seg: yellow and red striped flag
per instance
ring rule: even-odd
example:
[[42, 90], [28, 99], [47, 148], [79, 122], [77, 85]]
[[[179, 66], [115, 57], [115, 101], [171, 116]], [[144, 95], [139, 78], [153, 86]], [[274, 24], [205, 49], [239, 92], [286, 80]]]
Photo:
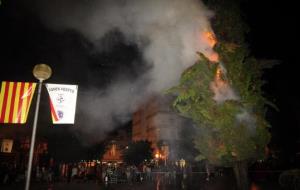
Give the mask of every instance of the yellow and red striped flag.
[[27, 119], [27, 117], [36, 85], [36, 83], [24, 82], [11, 82], [3, 81], [1, 86], [0, 99], [0, 123], [25, 123]]

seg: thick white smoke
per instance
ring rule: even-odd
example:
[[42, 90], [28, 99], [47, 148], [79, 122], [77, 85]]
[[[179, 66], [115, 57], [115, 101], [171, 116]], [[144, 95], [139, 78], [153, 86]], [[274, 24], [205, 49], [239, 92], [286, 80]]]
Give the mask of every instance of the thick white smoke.
[[219, 63], [219, 67], [215, 77], [215, 80], [211, 82], [210, 87], [213, 92], [214, 92], [214, 96], [213, 99], [218, 103], [222, 103], [227, 100], [239, 100], [240, 98], [235, 92], [230, 85], [227, 80], [227, 71], [225, 67], [222, 63]]
[[[228, 100], [233, 100], [238, 101], [240, 100], [240, 96], [236, 93], [229, 83], [227, 77], [227, 71], [224, 65], [220, 62], [217, 71], [214, 81], [211, 82], [210, 87], [213, 92], [214, 92], [214, 96], [213, 99], [219, 104], [221, 104]], [[256, 125], [255, 119], [251, 113], [250, 111], [241, 108], [240, 113], [236, 114], [236, 119], [238, 123], [243, 125], [247, 127], [248, 131], [252, 134], [254, 134], [255, 133]]]
[[249, 113], [251, 112], [244, 110], [242, 110], [242, 112], [236, 115], [236, 117], [237, 121], [247, 127], [247, 128], [251, 135], [255, 134], [256, 126], [256, 120], [252, 114]]
[[[112, 114], [119, 113], [122, 115], [133, 111], [133, 107], [146, 95], [155, 92], [159, 92], [176, 84], [183, 70], [195, 63], [198, 58], [196, 52], [201, 52], [206, 55], [212, 54], [213, 50], [206, 40], [201, 39], [201, 33], [211, 31], [211, 28], [209, 20], [213, 13], [208, 10], [200, 0], [101, 0], [99, 1], [75, 0], [64, 1], [60, 0], [42, 1], [38, 1], [41, 18], [46, 23], [54, 30], [61, 31], [68, 29], [74, 29], [80, 32], [93, 43], [97, 44], [107, 33], [113, 30], [118, 30], [125, 36], [127, 43], [132, 43], [137, 45], [141, 51], [144, 59], [148, 64], [152, 66], [150, 71], [139, 80], [146, 78], [150, 80], [146, 88], [145, 92], [129, 91], [128, 89], [140, 89], [138, 82], [132, 84], [123, 80], [121, 83], [115, 82], [108, 92], [103, 93], [98, 96], [92, 90], [82, 101], [86, 102], [86, 107], [80, 109], [85, 110], [90, 117], [102, 118], [99, 125], [104, 121], [104, 125], [111, 126]], [[100, 46], [99, 51], [103, 50]]]
[[82, 32], [87, 38], [96, 43], [98, 39], [100, 39], [108, 32], [114, 29], [120, 30], [126, 37], [128, 42], [137, 44], [143, 52], [144, 57], [149, 63], [154, 65], [150, 75], [151, 81], [150, 89], [159, 91], [169, 87], [177, 81], [183, 69], [194, 63], [198, 58], [196, 50], [208, 55], [212, 50], [205, 40], [201, 41], [200, 34], [211, 29], [209, 22], [209, 18], [213, 14], [207, 10], [201, 1], [197, 0], [148, 0], [144, 1], [138, 0], [103, 0], [101, 1], [75, 1], [61, 3], [60, 1], [50, 1], [43, 4], [44, 8], [41, 13], [51, 27], [62, 30], [72, 28]]

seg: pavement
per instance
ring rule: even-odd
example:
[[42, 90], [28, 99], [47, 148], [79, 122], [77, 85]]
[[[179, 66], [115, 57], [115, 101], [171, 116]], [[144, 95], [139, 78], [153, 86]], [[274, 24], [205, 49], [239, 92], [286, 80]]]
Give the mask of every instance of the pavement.
[[[126, 183], [110, 184], [99, 184], [94, 181], [86, 182], [74, 182], [68, 183], [64, 182], [60, 182], [52, 184], [42, 183], [34, 183], [30, 185], [30, 190], [196, 190], [235, 190], [234, 180], [230, 179], [223, 178], [221, 179], [215, 179], [208, 181], [201, 179], [196, 179], [192, 181], [177, 181], [173, 183], [161, 181], [159, 180], [147, 182]], [[274, 182], [270, 182], [264, 181], [256, 184], [252, 186], [251, 190], [281, 190], [278, 184]], [[20, 183], [18, 184], [12, 184], [4, 186], [0, 186], [0, 190], [24, 190], [24, 184]]]
[[[207, 190], [219, 190], [219, 188], [216, 188], [216, 185], [211, 183], [206, 183], [201, 185], [197, 184], [188, 184], [181, 182], [174, 184], [168, 184], [158, 181], [154, 182], [139, 182], [131, 184], [127, 183], [119, 184], [98, 184], [94, 182], [78, 183], [74, 182], [70, 183], [57, 183], [51, 184], [41, 183], [37, 183], [31, 184], [30, 189], [33, 190], [88, 190], [178, 190], [186, 190], [190, 189]], [[0, 186], [0, 190], [24, 190], [24, 184], [12, 184], [5, 186]], [[227, 188], [226, 188], [226, 190], [231, 190]]]

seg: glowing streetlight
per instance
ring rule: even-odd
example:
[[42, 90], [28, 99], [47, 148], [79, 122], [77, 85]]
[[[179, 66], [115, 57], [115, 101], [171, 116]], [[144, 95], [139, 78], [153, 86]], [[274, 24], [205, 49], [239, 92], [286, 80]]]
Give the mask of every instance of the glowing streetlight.
[[37, 66], [36, 64], [33, 70], [33, 74], [35, 77], [36, 78], [40, 80], [41, 81], [47, 80], [47, 79], [51, 77], [52, 71], [50, 67], [51, 66], [49, 66], [45, 64], [38, 64]]
[[157, 154], [156, 152], [155, 157], [157, 160], [160, 156], [160, 154], [158, 153]]
[[34, 66], [33, 73], [34, 77], [38, 79], [39, 80], [38, 91], [36, 106], [35, 111], [33, 127], [32, 132], [30, 150], [29, 155], [27, 172], [26, 181], [25, 190], [29, 190], [31, 174], [32, 166], [33, 155], [34, 149], [36, 132], [38, 116], [40, 100], [41, 92], [42, 82], [50, 77], [52, 73], [51, 67], [45, 64], [39, 64]]

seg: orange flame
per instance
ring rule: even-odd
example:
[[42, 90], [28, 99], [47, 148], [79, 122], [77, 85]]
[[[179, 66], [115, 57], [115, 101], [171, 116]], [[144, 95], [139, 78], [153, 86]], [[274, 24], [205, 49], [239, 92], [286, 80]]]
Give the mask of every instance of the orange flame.
[[213, 62], [218, 62], [219, 60], [219, 56], [216, 52], [212, 52], [214, 53], [211, 53], [208, 57], [209, 60]]
[[221, 78], [222, 75], [222, 72], [220, 67], [218, 67], [216, 71], [216, 79], [218, 80], [222, 80], [222, 76]]
[[222, 77], [223, 73], [221, 68], [219, 65], [216, 71], [215, 82], [216, 80], [217, 84], [221, 84], [225, 83], [224, 79]]
[[226, 87], [227, 83], [226, 80], [224, 80], [223, 76], [224, 74], [220, 66], [218, 66], [216, 72], [214, 81], [215, 85], [215, 88], [222, 88]]
[[206, 38], [206, 40], [209, 45], [209, 46], [213, 48], [217, 42], [215, 35], [214, 36], [213, 32], [208, 31], [203, 33], [204, 37], [205, 40]]
[[[209, 47], [213, 48], [216, 45], [217, 41], [217, 40], [213, 32], [211, 31], [207, 31], [202, 33], [201, 34], [201, 39], [203, 39], [203, 41], [209, 45]], [[219, 56], [216, 52], [213, 52], [209, 53], [209, 55], [206, 55], [209, 60], [213, 62], [218, 62], [219, 60]]]

